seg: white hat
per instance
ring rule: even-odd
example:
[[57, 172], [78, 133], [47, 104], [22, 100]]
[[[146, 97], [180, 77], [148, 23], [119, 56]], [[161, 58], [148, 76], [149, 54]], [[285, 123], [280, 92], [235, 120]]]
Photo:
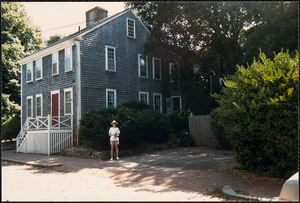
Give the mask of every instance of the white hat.
[[114, 123], [117, 124], [119, 123], [115, 120], [114, 119], [111, 123], [112, 124]]

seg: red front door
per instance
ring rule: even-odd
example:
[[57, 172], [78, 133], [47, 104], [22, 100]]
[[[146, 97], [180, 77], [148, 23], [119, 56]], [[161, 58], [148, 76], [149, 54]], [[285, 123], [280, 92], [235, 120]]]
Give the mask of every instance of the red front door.
[[53, 94], [52, 93], [52, 97], [51, 101], [52, 101], [51, 107], [52, 111], [51, 109], [52, 122], [52, 126], [58, 127], [59, 113], [59, 94], [57, 93]]

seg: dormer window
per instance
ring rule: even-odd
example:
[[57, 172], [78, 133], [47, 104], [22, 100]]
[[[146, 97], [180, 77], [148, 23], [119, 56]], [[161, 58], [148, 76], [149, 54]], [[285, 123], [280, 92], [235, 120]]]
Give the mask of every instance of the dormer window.
[[136, 38], [135, 24], [135, 20], [128, 18], [127, 19], [127, 36], [131, 38]]

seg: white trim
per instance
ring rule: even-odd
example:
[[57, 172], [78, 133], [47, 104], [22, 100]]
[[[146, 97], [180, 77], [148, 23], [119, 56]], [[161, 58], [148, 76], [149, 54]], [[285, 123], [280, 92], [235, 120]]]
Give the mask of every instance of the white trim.
[[139, 91], [139, 100], [141, 103], [141, 94], [146, 94], [147, 96], [147, 103], [145, 104], [149, 105], [149, 92], [147, 92]]
[[[146, 56], [142, 54], [138, 54], [138, 76], [142, 78], [148, 78], [148, 57], [146, 54]], [[146, 76], [141, 76], [140, 61], [140, 56], [144, 56], [145, 58], [146, 72]]]
[[[65, 89], [64, 90], [64, 115], [73, 115], [73, 88], [67, 88]], [[71, 92], [71, 113], [66, 113], [66, 92]]]
[[20, 65], [23, 65], [30, 61], [34, 61], [36, 59], [40, 57], [43, 57], [48, 55], [55, 51], [65, 49], [66, 47], [74, 44], [74, 41], [79, 40], [79, 41], [82, 40], [81, 38], [77, 37], [75, 37], [60, 43], [54, 46], [47, 48], [44, 49], [31, 55], [26, 57], [22, 59], [17, 61]]
[[[50, 114], [52, 117], [52, 95], [54, 94], [58, 94], [58, 121], [60, 121], [60, 90], [54, 90], [49, 92], [51, 92], [51, 97], [50, 110]], [[52, 126], [52, 121], [51, 124]]]
[[[178, 98], [180, 99], [180, 111], [182, 108], [182, 99], [181, 95], [177, 96], [172, 96], [170, 97], [171, 99]], [[172, 100], [172, 102], [173, 102], [173, 101]], [[173, 106], [173, 108], [174, 108], [174, 107]]]
[[[43, 59], [44, 58], [40, 57], [36, 59], [35, 62], [35, 71], [36, 81], [42, 80], [43, 78]], [[39, 78], [37, 78], [37, 61], [40, 60], [41, 62], [40, 61], [41, 65], [40, 63], [41, 67], [40, 65], [41, 71], [41, 77]]]
[[[161, 59], [160, 58], [152, 57], [152, 63], [153, 75], [153, 79], [156, 80], [162, 80], [162, 74]], [[155, 62], [154, 64], [155, 59], [158, 60], [159, 60], [160, 68], [160, 78], [155, 78]]]
[[[111, 46], [107, 45], [105, 45], [105, 70], [108, 71], [116, 72], [116, 47]], [[112, 70], [108, 69], [108, 48], [113, 49], [114, 51], [114, 70]]]
[[[136, 27], [135, 20], [131, 18], [126, 17], [128, 18], [126, 18], [126, 23], [127, 37], [134, 39], [136, 39]], [[133, 21], [134, 36], [129, 36], [128, 27], [128, 22], [129, 20]]]
[[155, 111], [155, 96], [160, 96], [160, 112], [162, 112], [162, 94], [160, 93], [153, 93], [153, 108]]
[[[27, 96], [26, 103], [26, 109], [27, 115], [26, 116], [27, 118], [33, 118], [33, 96]], [[28, 114], [28, 99], [31, 99], [31, 116], [29, 117]]]
[[[33, 63], [34, 62], [30, 61], [26, 64], [26, 83], [29, 83], [33, 82]], [[30, 68], [31, 72], [31, 80], [29, 81], [27, 81], [27, 70], [29, 66], [29, 64], [31, 64]]]
[[80, 42], [78, 41], [76, 42], [77, 48], [77, 63], [76, 78], [77, 96], [77, 114], [77, 118], [76, 116], [77, 122], [77, 146], [79, 143], [79, 121], [81, 118], [81, 66], [80, 49]]
[[[52, 76], [59, 75], [59, 53], [57, 49], [56, 51], [52, 52], [51, 57], [52, 58], [51, 67]], [[56, 53], [57, 55], [57, 63], [56, 61], [57, 65], [57, 72], [55, 75], [53, 72], [53, 54]]]
[[[172, 75], [172, 72], [174, 67], [174, 63], [169, 63], [169, 75]], [[173, 68], [172, 66], [173, 64]]]
[[[43, 94], [36, 94], [36, 117], [44, 117], [43, 116]], [[37, 108], [38, 110], [37, 105], [37, 98], [40, 97], [41, 99], [41, 115], [39, 116], [37, 114]]]
[[[71, 45], [65, 48], [65, 64], [64, 62], [65, 68], [65, 72], [69, 72], [73, 70], [72, 55], [72, 45]], [[67, 52], [67, 49], [70, 49], [70, 70], [66, 70], [67, 65], [66, 67]]]
[[118, 107], [117, 106], [117, 94], [116, 89], [106, 89], [106, 108], [108, 108], [108, 92], [111, 91], [109, 92], [114, 92], [114, 108]]
[[21, 108], [20, 117], [21, 115], [20, 119], [21, 117], [20, 121], [21, 119], [21, 123], [20, 125], [22, 129], [23, 124], [22, 120], [23, 122], [23, 90], [22, 92], [23, 86], [23, 79], [22, 79], [24, 75], [23, 74], [23, 67], [24, 66], [20, 65], [21, 71], [21, 75], [20, 80], [21, 84], [20, 88], [21, 86], [20, 90], [21, 98], [20, 104], [21, 102]]

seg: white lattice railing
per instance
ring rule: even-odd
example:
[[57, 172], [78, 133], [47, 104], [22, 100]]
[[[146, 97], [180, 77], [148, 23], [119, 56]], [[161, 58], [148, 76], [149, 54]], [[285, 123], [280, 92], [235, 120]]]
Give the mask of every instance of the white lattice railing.
[[28, 129], [28, 121], [26, 121], [22, 127], [16, 139], [16, 149], [17, 153], [18, 153], [25, 142]]

